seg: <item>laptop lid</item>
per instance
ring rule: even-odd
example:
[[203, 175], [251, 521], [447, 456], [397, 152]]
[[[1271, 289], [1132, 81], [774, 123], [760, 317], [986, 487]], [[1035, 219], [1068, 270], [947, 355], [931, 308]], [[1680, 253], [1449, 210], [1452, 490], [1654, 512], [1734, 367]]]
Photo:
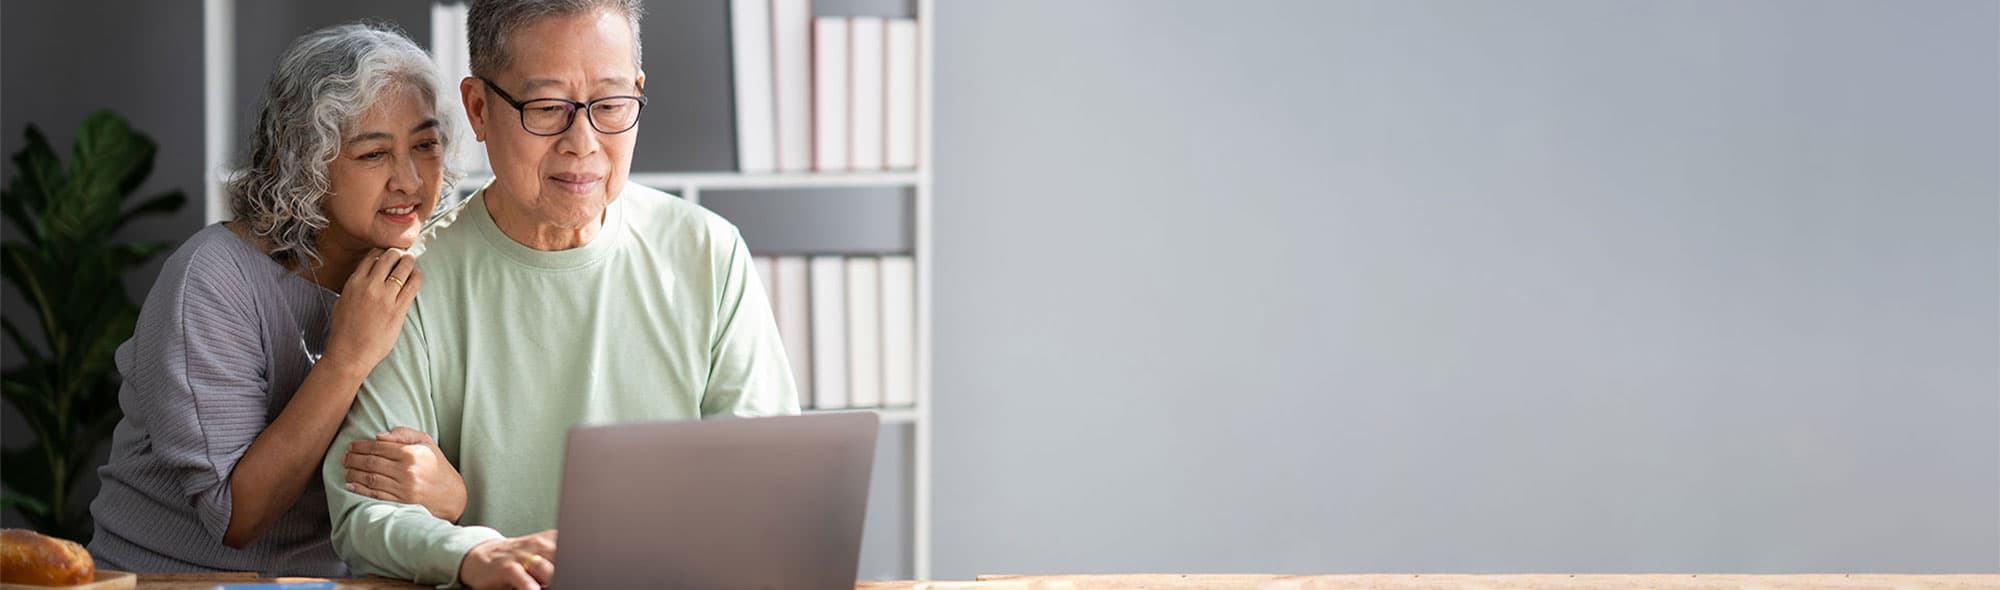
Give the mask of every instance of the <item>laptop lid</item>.
[[871, 412], [842, 412], [796, 416], [641, 423], [572, 428], [568, 436], [558, 514], [558, 551], [553, 586], [562, 588], [853, 589], [880, 417]]

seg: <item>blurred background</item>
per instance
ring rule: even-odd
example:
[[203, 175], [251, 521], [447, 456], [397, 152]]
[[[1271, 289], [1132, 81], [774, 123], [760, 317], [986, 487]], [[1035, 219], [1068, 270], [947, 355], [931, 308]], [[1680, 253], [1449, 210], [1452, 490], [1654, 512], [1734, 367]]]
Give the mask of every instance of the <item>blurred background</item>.
[[[918, 18], [932, 35], [928, 158], [910, 175], [828, 192], [830, 206], [705, 190], [700, 201], [742, 225], [754, 248], [796, 238], [785, 217], [815, 206], [814, 238], [830, 252], [916, 255], [931, 302], [925, 402], [883, 430], [861, 573], [864, 578], [1070, 572], [1991, 572], [2000, 569], [2000, 3], [1987, 0], [1082, 1], [815, 2], [816, 15]], [[111, 108], [161, 145], [145, 194], [182, 189], [189, 206], [121, 229], [120, 238], [179, 242], [205, 224], [212, 152], [240, 147], [271, 59], [298, 33], [366, 15], [398, 23], [430, 49], [431, 2], [5, 0], [0, 14], [0, 152], [14, 154], [32, 123], [65, 154], [85, 114]], [[677, 40], [728, 39], [727, 0], [649, 3], [648, 94], [702, 101], [730, 82], [727, 58], [675, 50]], [[701, 124], [717, 114], [655, 106], [647, 110], [636, 171], [689, 172], [663, 156], [714, 145]], [[207, 101], [216, 38], [228, 38], [228, 98]], [[34, 442], [11, 404], [0, 433], [9, 449]], [[125, 275], [133, 300], [144, 298], [158, 260]], [[34, 316], [12, 287], [1, 296], [13, 322]], [[661, 73], [687, 56], [697, 64], [685, 78]], [[809, 253], [808, 244], [764, 250], [773, 257]]]

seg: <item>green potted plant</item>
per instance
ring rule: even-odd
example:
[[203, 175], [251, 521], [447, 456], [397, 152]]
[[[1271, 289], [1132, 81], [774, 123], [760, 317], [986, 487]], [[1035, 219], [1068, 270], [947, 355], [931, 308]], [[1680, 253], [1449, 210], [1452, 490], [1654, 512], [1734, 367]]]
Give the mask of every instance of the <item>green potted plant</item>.
[[19, 355], [4, 372], [4, 398], [23, 417], [36, 437], [34, 446], [0, 450], [0, 478], [10, 490], [0, 498], [0, 506], [18, 510], [35, 530], [84, 543], [91, 536], [87, 501], [71, 503], [80, 474], [93, 467], [96, 452], [122, 416], [117, 400], [119, 381], [113, 358], [115, 349], [131, 336], [139, 309], [123, 287], [122, 274], [168, 248], [168, 243], [114, 241], [114, 233], [138, 216], [176, 211], [186, 200], [179, 190], [151, 197], [128, 209], [126, 203], [150, 172], [157, 144], [108, 110], [87, 117], [77, 133], [72, 157], [66, 168], [47, 139], [32, 125], [26, 129], [26, 146], [13, 156], [16, 174], [0, 196], [0, 212], [10, 224], [11, 237], [0, 245], [0, 272], [33, 309], [32, 325], [23, 326], [29, 318], [0, 318]]

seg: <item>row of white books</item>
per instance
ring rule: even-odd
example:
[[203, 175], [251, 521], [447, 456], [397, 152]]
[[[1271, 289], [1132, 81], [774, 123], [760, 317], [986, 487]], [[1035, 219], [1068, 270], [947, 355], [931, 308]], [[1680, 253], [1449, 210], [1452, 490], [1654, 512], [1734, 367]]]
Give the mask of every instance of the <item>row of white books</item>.
[[744, 172], [859, 171], [912, 169], [918, 167], [919, 107], [919, 33], [915, 19], [868, 17], [813, 17], [811, 0], [732, 0], [731, 13], [739, 168]]
[[916, 283], [914, 260], [908, 256], [857, 257], [835, 256], [754, 256], [754, 262], [767, 294], [798, 386], [803, 409], [889, 408], [914, 406], [917, 380]]

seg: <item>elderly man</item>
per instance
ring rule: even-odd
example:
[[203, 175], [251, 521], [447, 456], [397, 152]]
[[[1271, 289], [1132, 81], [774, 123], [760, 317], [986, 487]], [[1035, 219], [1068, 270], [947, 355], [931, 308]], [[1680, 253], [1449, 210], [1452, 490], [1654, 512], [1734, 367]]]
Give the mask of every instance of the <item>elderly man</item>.
[[462, 583], [472, 587], [532, 588], [551, 579], [556, 565], [556, 510], [565, 433], [572, 425], [798, 413], [797, 394], [767, 302], [737, 228], [702, 208], [627, 181], [644, 96], [638, 36], [641, 11], [639, 0], [483, 0], [470, 3], [468, 21], [473, 75], [459, 87], [473, 130], [486, 147], [497, 178], [477, 194], [429, 241], [420, 265], [428, 284], [412, 306], [396, 347], [367, 379], [335, 443], [337, 451], [398, 425], [415, 425], [435, 437], [436, 449], [462, 471], [469, 499], [458, 523], [438, 519], [420, 505], [373, 500], [358, 493], [375, 484], [381, 463], [366, 453], [331, 453], [323, 467], [336, 551], [359, 571], [429, 583]]

